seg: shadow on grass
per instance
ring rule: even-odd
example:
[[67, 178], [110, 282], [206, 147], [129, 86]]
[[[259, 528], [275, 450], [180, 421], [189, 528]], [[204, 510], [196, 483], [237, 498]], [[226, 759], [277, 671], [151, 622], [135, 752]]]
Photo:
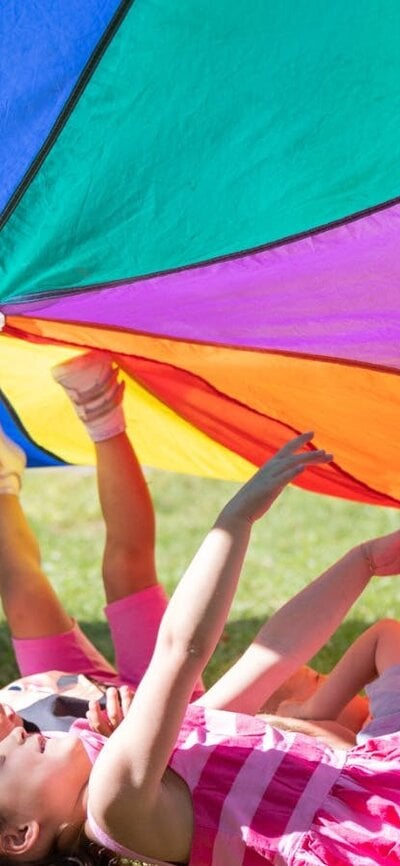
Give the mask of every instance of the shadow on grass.
[[[205, 673], [205, 681], [207, 688], [232, 665], [246, 649], [264, 622], [262, 618], [252, 618], [233, 621], [227, 624], [225, 630]], [[312, 663], [320, 672], [327, 672], [333, 667], [349, 646], [372, 622], [366, 622], [359, 619], [349, 619], [344, 622], [323, 649], [312, 659]], [[6, 684], [19, 676], [11, 644], [10, 633], [6, 623], [0, 622], [0, 686]], [[113, 662], [113, 649], [107, 623], [101, 621], [81, 622], [81, 626], [86, 635], [111, 663]], [[134, 633], [128, 638], [134, 642]]]

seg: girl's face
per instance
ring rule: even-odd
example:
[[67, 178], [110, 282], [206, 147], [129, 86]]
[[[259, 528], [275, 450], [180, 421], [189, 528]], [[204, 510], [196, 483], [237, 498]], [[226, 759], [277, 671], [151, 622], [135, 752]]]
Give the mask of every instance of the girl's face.
[[0, 744], [0, 814], [9, 825], [22, 826], [24, 822], [35, 821], [46, 830], [46, 838], [52, 830], [54, 839], [63, 824], [83, 821], [85, 816], [86, 786], [92, 767], [81, 740], [73, 734], [68, 734], [59, 738], [49, 739], [40, 734], [27, 735], [22, 727], [16, 727]]

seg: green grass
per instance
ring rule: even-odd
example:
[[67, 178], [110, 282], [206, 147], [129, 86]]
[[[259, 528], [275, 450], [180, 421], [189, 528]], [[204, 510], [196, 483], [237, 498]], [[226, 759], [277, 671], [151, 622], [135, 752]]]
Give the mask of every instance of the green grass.
[[[255, 527], [240, 586], [223, 636], [206, 673], [207, 684], [213, 682], [241, 652], [267, 617], [311, 578], [321, 571], [353, 545], [366, 538], [394, 530], [399, 524], [399, 514], [396, 510], [362, 506], [289, 488], [275, 504], [269, 514]], [[33, 470], [25, 474], [23, 505], [41, 545], [44, 568], [68, 610], [80, 620], [88, 634], [111, 660], [112, 650], [102, 614], [101, 558], [104, 534], [97, 498], [94, 474], [91, 470], [63, 469], [59, 470]], [[238, 487], [234, 484], [171, 474], [150, 470], [148, 478], [157, 514], [157, 560], [160, 579], [171, 593], [219, 510]], [[376, 578], [349, 614], [342, 626], [314, 661], [320, 670], [328, 670], [352, 640], [371, 623], [382, 616], [400, 616], [400, 581]], [[1, 680], [3, 684], [17, 674], [9, 643], [7, 628], [3, 620], [0, 624]]]

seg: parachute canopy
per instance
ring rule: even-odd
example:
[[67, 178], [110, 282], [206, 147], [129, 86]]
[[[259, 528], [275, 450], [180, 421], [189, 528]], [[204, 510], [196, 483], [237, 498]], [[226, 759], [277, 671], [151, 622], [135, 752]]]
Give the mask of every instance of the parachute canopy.
[[400, 356], [399, 167], [400, 161], [400, 5], [394, 0], [326, 4], [313, 0], [281, 4], [266, 0], [167, 0], [124, 2], [113, 0], [55, 0], [50, 5], [33, 0], [8, 0], [3, 8], [4, 118], [0, 158], [2, 222], [0, 306], [5, 319], [0, 341], [1, 424], [28, 450], [30, 464], [93, 461], [93, 449], [62, 390], [51, 379], [50, 366], [92, 346], [111, 353], [124, 372], [129, 430], [143, 464], [240, 481], [297, 431], [315, 430], [315, 445], [335, 453], [334, 464], [308, 471], [298, 484], [313, 490], [368, 503], [399, 506]]

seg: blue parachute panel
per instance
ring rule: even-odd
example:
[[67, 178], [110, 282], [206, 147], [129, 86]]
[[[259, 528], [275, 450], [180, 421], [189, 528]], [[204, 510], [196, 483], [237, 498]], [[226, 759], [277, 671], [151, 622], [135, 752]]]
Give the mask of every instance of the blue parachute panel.
[[18, 2], [5, 2], [2, 7], [2, 105], [6, 107], [7, 119], [0, 141], [0, 211], [4, 208], [42, 147], [119, 5], [118, 0], [67, 0], [54, 0], [50, 3], [34, 0], [18, 0]]

